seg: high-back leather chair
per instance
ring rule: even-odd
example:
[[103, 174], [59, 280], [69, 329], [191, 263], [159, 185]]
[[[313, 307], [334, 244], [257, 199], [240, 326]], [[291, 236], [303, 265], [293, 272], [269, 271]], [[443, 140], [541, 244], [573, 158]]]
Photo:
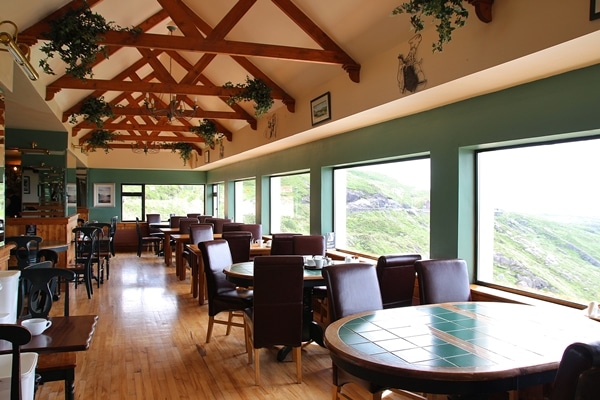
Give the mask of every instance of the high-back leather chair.
[[10, 342], [12, 346], [11, 353], [12, 354], [11, 361], [10, 399], [11, 400], [21, 400], [21, 355], [20, 346], [27, 344], [31, 340], [32, 336], [28, 329], [18, 324], [0, 324], [0, 339]]
[[[600, 367], [600, 342], [586, 343], [581, 343], [577, 342], [570, 345], [566, 348], [561, 359], [557, 373], [554, 382], [550, 400], [597, 399], [600, 392], [599, 384], [600, 380], [596, 379], [592, 382], [590, 378], [593, 376], [598, 377], [598, 367]], [[590, 371], [586, 377], [585, 373], [586, 371]]]
[[238, 231], [242, 230], [240, 228], [242, 224], [243, 223], [232, 222], [228, 222], [230, 223], [224, 223], [223, 226], [222, 231], [223, 229], [223, 233], [228, 232], [234, 231]]
[[[238, 289], [235, 284], [227, 280], [223, 270], [232, 264], [231, 252], [227, 241], [222, 239], [200, 242], [198, 245], [202, 254], [208, 294], [208, 309], [209, 321], [207, 332], [206, 343], [210, 343], [214, 323], [227, 325], [227, 335], [229, 334], [232, 326], [245, 327], [244, 323], [232, 322], [233, 312], [237, 311], [241, 312], [252, 305], [253, 291], [244, 289]], [[229, 316], [228, 320], [218, 320], [214, 317], [221, 312], [228, 312]], [[240, 312], [238, 316], [243, 316]]]
[[179, 233], [184, 234], [189, 234], [189, 229], [192, 224], [197, 224], [199, 219], [195, 218], [186, 218], [188, 217], [179, 219]]
[[322, 235], [297, 235], [292, 237], [294, 253], [292, 254], [299, 255], [317, 255], [326, 256], [326, 250], [325, 237]]
[[232, 221], [231, 219], [227, 218], [217, 218], [213, 217], [211, 218], [206, 218], [205, 221], [207, 223], [212, 223], [213, 225], [213, 230], [215, 234], [222, 234], [223, 232], [223, 225], [226, 223], [231, 223]]
[[276, 233], [272, 235], [271, 248], [271, 255], [294, 255], [294, 248], [293, 237], [301, 234], [297, 233]]
[[239, 230], [251, 232], [252, 236], [252, 240], [262, 240], [262, 225], [260, 224], [241, 224]]
[[254, 258], [254, 276], [253, 280], [254, 294], [253, 308], [246, 311], [244, 317], [246, 325], [248, 358], [252, 362], [252, 348], [254, 352], [255, 383], [259, 386], [261, 381], [259, 355], [259, 349], [270, 346], [281, 345], [293, 347], [293, 357], [296, 363], [297, 383], [302, 383], [301, 351], [302, 341], [303, 298], [303, 258], [299, 256], [259, 256]]
[[199, 219], [197, 218], [203, 214], [201, 213], [188, 213], [185, 215], [189, 218], [194, 218]]
[[461, 259], [433, 259], [431, 260], [419, 260], [415, 262], [415, 267], [417, 274], [419, 289], [420, 304], [433, 304], [449, 302], [471, 301], [470, 286], [467, 265], [465, 261]]
[[252, 234], [250, 232], [242, 231], [231, 231], [227, 232], [223, 232], [222, 237], [223, 239], [227, 240], [230, 248], [233, 263], [246, 262], [250, 260], [250, 247], [252, 238]]
[[[21, 271], [19, 290], [20, 313], [22, 318], [42, 318], [47, 319], [53, 306], [54, 293], [51, 287], [51, 282], [61, 279], [66, 282], [63, 300], [63, 316], [69, 316], [70, 282], [75, 280], [75, 273], [65, 268], [58, 268], [52, 267], [52, 261], [45, 261], [30, 266]], [[75, 351], [57, 354], [40, 354], [36, 368], [36, 372], [40, 377], [40, 384], [53, 381], [64, 381], [65, 395], [66, 399], [72, 398], [76, 365], [76, 356]], [[26, 314], [22, 313], [27, 310]]]
[[376, 267], [377, 275], [383, 304], [383, 308], [391, 308], [408, 306], [412, 305], [416, 276], [414, 265], [415, 261], [420, 260], [421, 256], [418, 254], [405, 254], [401, 255], [383, 255], [379, 257]]
[[180, 219], [185, 218], [187, 218], [187, 216], [171, 216], [169, 220], [169, 224], [171, 228], [179, 228], [179, 223]]
[[[322, 269], [322, 273], [328, 289], [328, 298], [330, 306], [331, 322], [352, 314], [368, 311], [381, 310], [383, 306], [375, 266], [365, 263], [348, 263], [328, 266]], [[354, 383], [359, 385], [374, 394], [373, 398], [381, 398], [381, 393], [385, 388], [353, 376], [333, 363], [332, 370], [334, 392], [334, 399], [342, 398], [342, 387], [348, 383]]]
[[[198, 245], [200, 242], [212, 240], [214, 239], [213, 234], [213, 224], [199, 223], [190, 225], [189, 232], [190, 230], [190, 243]], [[192, 257], [197, 258], [196, 254], [190, 251], [186, 248], [183, 252], [183, 256], [187, 263], [186, 267], [191, 268], [195, 264], [198, 270], [192, 271], [192, 278], [190, 283], [192, 284], [192, 292], [195, 293], [196, 276], [199, 275], [199, 271], [204, 271], [203, 270], [203, 262], [202, 258], [192, 260]]]

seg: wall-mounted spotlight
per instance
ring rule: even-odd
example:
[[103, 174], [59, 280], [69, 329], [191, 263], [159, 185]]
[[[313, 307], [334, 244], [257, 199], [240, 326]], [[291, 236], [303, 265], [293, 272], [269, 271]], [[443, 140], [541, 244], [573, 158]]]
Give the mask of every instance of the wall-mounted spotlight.
[[5, 31], [0, 31], [0, 42], [8, 48], [6, 49], [0, 49], [0, 51], [8, 51], [14, 59], [23, 69], [31, 81], [39, 79], [39, 75], [29, 61], [29, 48], [24, 44], [19, 45], [17, 41], [18, 35], [18, 28], [16, 24], [11, 21], [6, 20], [0, 22], [0, 30], [3, 25], [10, 25], [15, 29], [12, 35]]

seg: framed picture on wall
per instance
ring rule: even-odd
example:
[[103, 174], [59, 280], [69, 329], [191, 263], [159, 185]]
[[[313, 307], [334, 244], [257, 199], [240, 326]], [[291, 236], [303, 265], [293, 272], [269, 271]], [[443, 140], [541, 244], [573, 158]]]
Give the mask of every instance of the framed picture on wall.
[[324, 121], [331, 119], [330, 93], [328, 92], [311, 101], [311, 120], [313, 126]]
[[23, 193], [26, 194], [30, 194], [30, 177], [28, 176], [23, 176], [22, 182], [23, 186]]
[[115, 183], [94, 183], [94, 207], [114, 207], [115, 195]]
[[76, 204], [77, 200], [76, 197], [76, 184], [72, 183], [68, 183], [67, 186], [66, 192], [67, 198], [67, 204], [72, 205]]
[[600, 18], [600, 0], [590, 0], [590, 20], [594, 20]]

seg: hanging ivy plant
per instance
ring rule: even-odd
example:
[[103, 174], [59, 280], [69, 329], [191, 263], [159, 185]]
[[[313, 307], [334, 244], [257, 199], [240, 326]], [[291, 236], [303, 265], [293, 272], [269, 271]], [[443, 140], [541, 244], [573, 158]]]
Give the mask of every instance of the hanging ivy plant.
[[84, 141], [86, 146], [86, 150], [91, 152], [95, 152], [97, 148], [103, 148], [105, 153], [109, 154], [107, 153], [112, 149], [109, 144], [109, 142], [114, 140], [119, 136], [112, 132], [105, 130], [96, 130], [92, 132], [90, 137]]
[[213, 150], [216, 142], [220, 139], [218, 138], [219, 134], [216, 125], [213, 121], [207, 119], [203, 119], [199, 126], [194, 126], [190, 128], [190, 131], [194, 133], [203, 138], [207, 146], [210, 146]]
[[98, 128], [102, 128], [103, 124], [104, 118], [111, 118], [115, 116], [109, 103], [105, 102], [103, 97], [98, 98], [89, 97], [82, 105], [79, 112], [71, 114], [69, 121], [72, 124], [77, 124], [77, 116], [82, 115], [87, 122], [95, 124]]
[[438, 33], [438, 41], [432, 44], [433, 51], [442, 51], [444, 44], [450, 42], [452, 33], [457, 27], [463, 27], [468, 17], [468, 12], [463, 5], [463, 0], [409, 0], [394, 9], [392, 13], [395, 15], [405, 13], [410, 15], [410, 22], [413, 28], [417, 33], [423, 30], [425, 26], [424, 21], [424, 16], [433, 18], [436, 22], [436, 30]]
[[263, 81], [257, 78], [251, 80], [247, 75], [245, 84], [239, 84], [233, 85], [233, 82], [228, 82], [223, 85], [224, 88], [238, 88], [243, 89], [237, 94], [232, 96], [227, 100], [227, 104], [232, 105], [241, 101], [254, 101], [255, 116], [259, 117], [267, 113], [274, 103], [271, 94], [272, 89]]
[[168, 143], [164, 144], [164, 148], [171, 149], [172, 152], [176, 152], [179, 151], [179, 155], [183, 162], [185, 167], [187, 162], [191, 157], [192, 152], [194, 148], [191, 143], [183, 142], [174, 142], [172, 143]]
[[59, 18], [49, 21], [50, 31], [43, 34], [48, 41], [39, 48], [47, 56], [39, 61], [39, 65], [45, 73], [55, 75], [48, 62], [56, 54], [67, 64], [66, 73], [76, 78], [84, 80], [93, 76], [92, 67], [98, 54], [108, 58], [108, 53], [105, 47], [98, 44], [109, 30], [129, 31], [134, 34], [141, 32], [141, 28], [121, 28], [106, 20], [100, 15], [91, 11], [89, 7], [70, 9]]

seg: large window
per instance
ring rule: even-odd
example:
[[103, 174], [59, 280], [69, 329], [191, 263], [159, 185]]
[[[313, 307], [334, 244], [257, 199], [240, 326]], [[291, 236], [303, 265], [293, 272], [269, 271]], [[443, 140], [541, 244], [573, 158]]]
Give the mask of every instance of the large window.
[[256, 185], [255, 180], [243, 180], [235, 182], [235, 221], [250, 224], [256, 223]]
[[155, 185], [133, 184], [123, 184], [121, 187], [122, 203], [122, 221], [134, 221], [136, 217], [144, 221], [147, 213], [156, 213], [160, 214], [162, 220], [168, 220], [170, 214], [180, 215], [184, 215], [188, 213], [204, 213], [204, 185]]
[[374, 256], [389, 254], [416, 253], [427, 259], [429, 254], [430, 210], [430, 163], [428, 157], [380, 164], [367, 165], [336, 169], [334, 173], [334, 206], [335, 216], [334, 225], [336, 248]]
[[213, 210], [212, 215], [219, 218], [225, 218], [225, 186], [223, 182], [212, 185], [213, 193]]
[[477, 152], [478, 190], [478, 257], [477, 280], [573, 302], [586, 304], [600, 298], [600, 188], [595, 177], [600, 169], [600, 139], [593, 139]]
[[306, 234], [310, 234], [310, 177], [309, 173], [298, 174], [282, 176], [275, 176], [270, 178], [270, 204], [271, 220], [270, 233], [280, 233], [284, 232]]

